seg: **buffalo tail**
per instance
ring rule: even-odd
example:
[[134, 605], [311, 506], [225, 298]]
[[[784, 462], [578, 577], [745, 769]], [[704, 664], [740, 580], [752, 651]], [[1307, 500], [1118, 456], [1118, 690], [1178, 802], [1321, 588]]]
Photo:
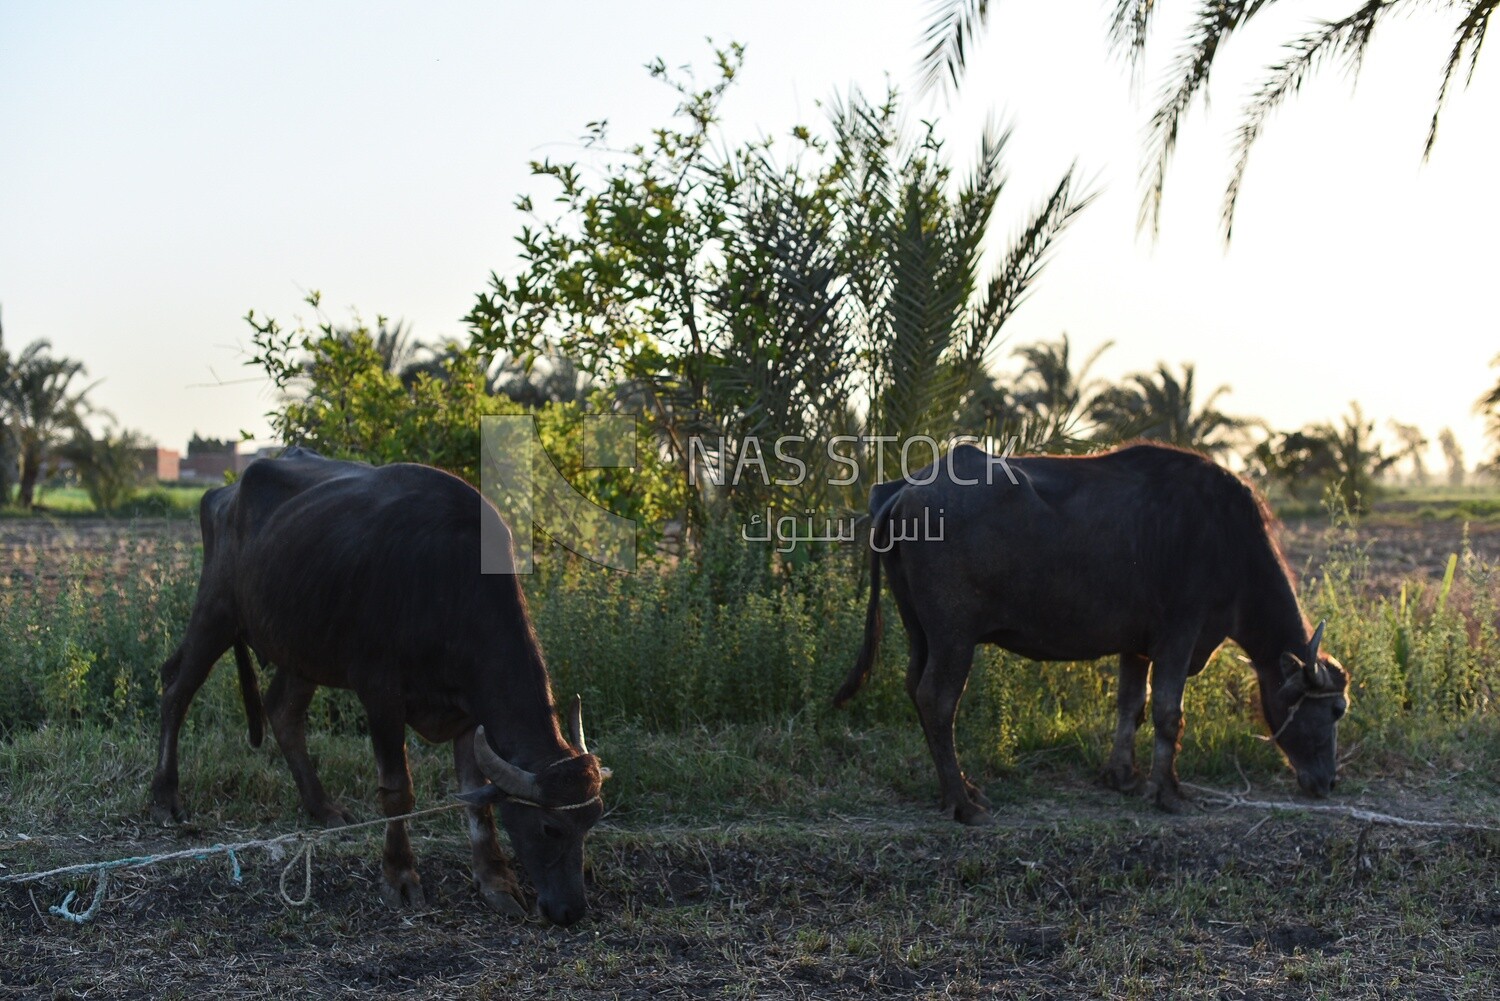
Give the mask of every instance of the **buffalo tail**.
[[256, 672], [252, 664], [249, 650], [243, 640], [236, 639], [233, 646], [237, 665], [239, 682], [247, 719], [251, 747], [260, 747], [264, 739], [265, 725], [264, 710]]
[[870, 592], [863, 641], [855, 662], [842, 686], [833, 698], [833, 706], [840, 709], [859, 691], [871, 672], [879, 650], [883, 628], [883, 621], [880, 598], [880, 577], [881, 553], [874, 548], [883, 531], [887, 529], [890, 504], [872, 515], [870, 530]]

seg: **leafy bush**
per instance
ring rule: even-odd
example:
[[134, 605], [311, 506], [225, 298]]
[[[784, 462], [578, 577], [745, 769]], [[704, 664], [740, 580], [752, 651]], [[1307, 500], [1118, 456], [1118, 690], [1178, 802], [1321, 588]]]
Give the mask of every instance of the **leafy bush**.
[[78, 429], [59, 453], [73, 464], [79, 479], [96, 511], [103, 513], [113, 512], [127, 501], [146, 478], [139, 454], [147, 444], [145, 437], [131, 430], [105, 431], [96, 439], [85, 429]]
[[[540, 554], [537, 572], [523, 583], [560, 697], [582, 693], [593, 729], [669, 733], [735, 725], [806, 726], [834, 741], [845, 731], [917, 726], [904, 684], [906, 648], [898, 618], [889, 607], [882, 653], [868, 684], [845, 712], [829, 705], [861, 642], [867, 593], [866, 564], [857, 549], [778, 571], [735, 535], [720, 533], [701, 561], [656, 563], [635, 574], [616, 574], [559, 552]], [[1438, 583], [1410, 582], [1395, 596], [1371, 596], [1362, 553], [1344, 549], [1303, 589], [1308, 614], [1330, 619], [1329, 646], [1352, 670], [1353, 707], [1341, 731], [1346, 748], [1359, 744], [1374, 758], [1432, 756], [1435, 741], [1462, 754], [1496, 754], [1500, 650], [1493, 569], [1465, 553], [1452, 559], [1447, 578]], [[158, 671], [185, 627], [196, 582], [196, 563], [146, 538], [128, 545], [128, 566], [100, 588], [99, 567], [79, 562], [59, 593], [11, 587], [0, 598], [0, 733], [43, 725], [153, 726], [159, 689]], [[1103, 762], [1113, 728], [1114, 662], [1039, 665], [993, 648], [982, 648], [959, 717], [959, 748], [972, 767], [1003, 767], [1032, 752], [1059, 750], [1091, 766]], [[1252, 672], [1226, 647], [1187, 688], [1187, 768], [1231, 774], [1237, 765], [1275, 769], [1278, 753], [1264, 741]], [[245, 727], [232, 670], [219, 670], [194, 705], [190, 719], [196, 726], [241, 733]], [[314, 731], [362, 732], [364, 715], [348, 693], [325, 693], [314, 703]], [[1462, 738], [1491, 733], [1490, 745]]]
[[107, 566], [99, 559], [77, 558], [58, 570], [64, 582], [54, 590], [38, 578], [25, 585], [13, 580], [0, 597], [0, 733], [45, 723], [62, 724], [83, 720], [104, 723], [130, 723], [155, 716], [159, 693], [158, 671], [184, 631], [196, 589], [198, 559], [155, 538], [129, 537], [116, 567]]

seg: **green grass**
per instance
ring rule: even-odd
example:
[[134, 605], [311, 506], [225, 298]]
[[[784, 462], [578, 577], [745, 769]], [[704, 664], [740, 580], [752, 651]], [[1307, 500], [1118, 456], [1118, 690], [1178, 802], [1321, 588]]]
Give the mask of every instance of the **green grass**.
[[[867, 685], [844, 712], [829, 705], [860, 643], [864, 617], [862, 577], [853, 560], [833, 558], [780, 574], [732, 549], [702, 564], [621, 575], [555, 558], [524, 583], [558, 692], [582, 694], [592, 728], [678, 735], [732, 725], [762, 725], [821, 734], [915, 727], [904, 687], [905, 644], [897, 616], [890, 614], [879, 660]], [[179, 543], [161, 546], [148, 534], [128, 535], [113, 564], [73, 566], [60, 587], [12, 585], [0, 597], [0, 734], [20, 735], [41, 725], [131, 726], [155, 718], [157, 673], [185, 626], [196, 586], [196, 557]], [[1328, 646], [1351, 668], [1353, 708], [1340, 731], [1345, 745], [1362, 744], [1390, 761], [1445, 755], [1454, 736], [1496, 716], [1500, 653], [1492, 569], [1472, 558], [1455, 558], [1444, 581], [1413, 580], [1393, 594], [1371, 595], [1360, 551], [1337, 550], [1303, 601], [1309, 617], [1329, 619]], [[959, 717], [959, 749], [970, 768], [1000, 769], [1038, 752], [1090, 769], [1102, 763], [1113, 726], [1114, 666], [1111, 662], [1039, 665], [989, 647], [980, 652]], [[1214, 778], [1231, 777], [1240, 766], [1273, 771], [1281, 767], [1274, 749], [1252, 737], [1263, 732], [1253, 674], [1226, 646], [1187, 687], [1185, 760]], [[198, 724], [236, 731], [244, 724], [229, 670], [223, 670], [191, 711]], [[362, 715], [346, 692], [322, 698], [317, 713], [336, 732], [359, 734]], [[1495, 761], [1495, 748], [1484, 744], [1475, 752]]]
[[[1428, 485], [1377, 486], [1374, 496], [1367, 499], [1366, 520], [1378, 523], [1402, 524], [1417, 521], [1500, 522], [1500, 485], [1490, 483], [1460, 486]], [[1327, 500], [1298, 499], [1277, 491], [1270, 499], [1279, 519], [1301, 521], [1326, 519], [1329, 513]]]
[[[114, 510], [104, 513], [113, 518], [196, 518], [199, 502], [208, 487], [203, 485], [171, 484], [164, 483], [136, 490], [127, 501]], [[24, 510], [14, 506], [13, 499], [9, 505], [0, 505], [0, 518], [96, 518], [101, 516], [83, 488], [70, 486], [39, 489], [35, 499], [39, 510]]]
[[[117, 875], [98, 918], [84, 929], [63, 926], [39, 912], [71, 887], [88, 899], [90, 879], [0, 889], [0, 994], [59, 995], [92, 990], [114, 997], [195, 997], [210, 977], [217, 997], [337, 996], [350, 990], [387, 996], [622, 997], [955, 997], [1166, 996], [1493, 997], [1500, 835], [1405, 830], [1287, 812], [1166, 817], [1033, 761], [990, 789], [1007, 791], [998, 828], [976, 831], [938, 820], [908, 798], [929, 772], [924, 753], [901, 731], [814, 735], [769, 728], [727, 727], [670, 736], [631, 731], [600, 734], [600, 748], [617, 770], [608, 790], [611, 812], [589, 840], [591, 918], [569, 931], [503, 922], [478, 906], [466, 874], [467, 848], [458, 818], [431, 817], [415, 823], [415, 846], [431, 904], [424, 912], [388, 912], [377, 903], [379, 828], [337, 835], [318, 843], [310, 906], [287, 908], [276, 889], [287, 860], [245, 851], [243, 886], [234, 886], [222, 855]], [[0, 859], [10, 871], [280, 834], [299, 825], [290, 782], [271, 751], [248, 752], [242, 737], [204, 729], [185, 741], [186, 793], [199, 811], [187, 829], [143, 829], [139, 811], [151, 735], [75, 727], [41, 730], [0, 750], [0, 770], [20, 792], [0, 831]], [[355, 737], [322, 737], [313, 745], [333, 788], [363, 817], [371, 815], [369, 753]], [[419, 807], [441, 800], [447, 754], [417, 745]], [[679, 765], [703, 780], [681, 781]]]
[[[222, 856], [114, 876], [101, 917], [77, 930], [44, 915], [68, 888], [91, 894], [90, 878], [0, 889], [0, 998], [97, 993], [123, 997], [199, 996], [209, 977], [221, 996], [309, 995], [852, 997], [884, 992], [915, 996], [1495, 996], [1491, 969], [1500, 927], [1500, 838], [1486, 833], [1372, 827], [1335, 815], [1228, 812], [1173, 818], [1093, 785], [1113, 731], [1112, 664], [1037, 665], [989, 650], [980, 659], [958, 719], [958, 744], [965, 768], [996, 803], [997, 828], [977, 832], [937, 819], [934, 769], [903, 687], [904, 638], [893, 614], [875, 675], [847, 713], [827, 705], [860, 640], [864, 595], [859, 567], [838, 558], [780, 574], [730, 548], [696, 565], [623, 576], [551, 559], [525, 585], [559, 693], [584, 693], [591, 746], [615, 772], [605, 791], [608, 815], [589, 842], [593, 917], [571, 931], [502, 923], [478, 906], [466, 873], [467, 848], [458, 817], [425, 818], [413, 827], [430, 909], [399, 915], [379, 907], [379, 828], [336, 835], [318, 844], [311, 907], [288, 909], [276, 890], [286, 860], [246, 852], [244, 886], [233, 885]], [[138, 533], [111, 562], [75, 562], [59, 590], [13, 579], [0, 602], [0, 874], [282, 834], [307, 825], [274, 742], [250, 749], [232, 667], [220, 665], [192, 707], [180, 750], [188, 826], [163, 829], [147, 822], [146, 789], [155, 759], [156, 672], [184, 628], [197, 577], [194, 552]], [[1373, 591], [1362, 552], [1340, 549], [1303, 599], [1310, 616], [1330, 618], [1329, 646], [1354, 673], [1354, 706], [1340, 733], [1347, 760], [1335, 802], [1409, 816], [1500, 824], [1500, 661], [1492, 568], [1457, 557], [1444, 579]], [[1295, 783], [1261, 735], [1252, 673], [1226, 650], [1188, 685], [1188, 727], [1179, 764], [1183, 780], [1287, 802]], [[311, 713], [310, 748], [327, 786], [359, 820], [375, 818], [375, 769], [357, 703], [346, 693], [320, 693]], [[450, 749], [409, 740], [418, 808], [444, 804], [453, 788]], [[1149, 724], [1137, 751], [1149, 757]]]

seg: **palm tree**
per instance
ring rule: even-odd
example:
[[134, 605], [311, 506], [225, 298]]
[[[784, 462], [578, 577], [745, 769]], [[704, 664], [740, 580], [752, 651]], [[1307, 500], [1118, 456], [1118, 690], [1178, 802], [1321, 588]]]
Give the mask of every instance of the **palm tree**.
[[[1474, 411], [1486, 419], [1486, 437], [1498, 447], [1496, 453], [1487, 464], [1492, 468], [1500, 468], [1500, 381], [1474, 404]], [[1491, 361], [1491, 366], [1500, 365], [1500, 355]]]
[[[423, 361], [422, 354], [429, 350], [424, 343], [411, 336], [409, 324], [398, 320], [393, 326], [385, 316], [378, 316], [373, 330], [356, 316], [353, 326], [332, 327], [331, 335], [334, 339], [346, 345], [354, 345], [361, 342], [367, 343], [379, 360], [383, 371], [397, 376], [406, 384], [410, 384], [418, 371], [431, 362]], [[315, 358], [307, 363], [310, 371], [317, 363]]]
[[[1226, 242], [1231, 235], [1235, 208], [1251, 150], [1272, 111], [1298, 92], [1310, 76], [1330, 63], [1340, 64], [1354, 76], [1358, 72], [1377, 25], [1402, 17], [1421, 7], [1437, 7], [1453, 20], [1452, 43], [1443, 71], [1423, 153], [1425, 160], [1435, 144], [1439, 117], [1453, 81], [1460, 77], [1469, 84], [1489, 21], [1500, 0], [1455, 0], [1439, 4], [1415, 0], [1358, 0], [1354, 10], [1341, 19], [1321, 22], [1316, 28], [1283, 44], [1283, 58], [1267, 68], [1267, 75], [1244, 110], [1236, 136], [1234, 164], [1221, 211]], [[1228, 38], [1275, 4], [1277, 0], [1198, 0], [1183, 42], [1150, 123], [1140, 226], [1157, 231], [1166, 170], [1176, 145], [1182, 121], [1208, 83], [1211, 67]], [[975, 41], [989, 16], [990, 0], [937, 0], [924, 37], [928, 47], [920, 65], [925, 88], [959, 83]], [[1127, 55], [1134, 73], [1139, 71], [1153, 17], [1162, 5], [1155, 0], [1116, 0], [1108, 34], [1114, 47]]]
[[106, 513], [113, 511], [128, 499], [145, 478], [145, 472], [141, 459], [141, 451], [149, 446], [147, 439], [137, 432], [129, 430], [106, 430], [95, 439], [86, 429], [75, 429], [71, 439], [58, 449], [58, 454], [73, 463], [80, 480], [97, 512]]
[[729, 143], [719, 123], [718, 101], [739, 67], [739, 48], [720, 54], [721, 81], [708, 89], [670, 81], [683, 95], [678, 126], [660, 130], [594, 188], [571, 164], [542, 164], [537, 171], [562, 185], [563, 220], [541, 219], [523, 241], [525, 268], [511, 280], [495, 277], [469, 318], [480, 350], [530, 360], [552, 345], [598, 379], [637, 397], [682, 482], [689, 524], [703, 524], [717, 511], [820, 504], [826, 482], [815, 467], [787, 490], [761, 490], [765, 476], [739, 476], [714, 494], [699, 490], [701, 465], [733, 470], [767, 434], [811, 446], [863, 408], [865, 429], [878, 436], [950, 435], [967, 394], [1005, 326], [1040, 274], [1056, 238], [1088, 200], [1072, 170], [1063, 174], [988, 267], [984, 249], [1005, 177], [1003, 131], [987, 129], [973, 165], [954, 166], [932, 129], [904, 130], [894, 94], [876, 108], [857, 95], [839, 103], [823, 136], [804, 131], [788, 163], [767, 142]]
[[1392, 419], [1389, 423], [1392, 432], [1400, 442], [1399, 454], [1407, 458], [1411, 464], [1412, 481], [1419, 485], [1427, 484], [1428, 474], [1423, 455], [1430, 442], [1417, 426], [1405, 424]]
[[490, 365], [486, 375], [486, 390], [491, 395], [504, 396], [523, 406], [539, 408], [548, 403], [567, 403], [582, 402], [594, 387], [593, 379], [568, 358], [555, 350], [545, 354], [532, 365], [527, 366], [512, 358], [503, 358]]
[[1295, 495], [1310, 497], [1313, 487], [1334, 493], [1347, 512], [1357, 514], [1366, 511], [1375, 490], [1375, 481], [1406, 454], [1403, 450], [1387, 455], [1378, 443], [1373, 442], [1374, 422], [1366, 419], [1358, 402], [1351, 402], [1349, 413], [1343, 417], [1341, 426], [1325, 423], [1310, 425], [1300, 431], [1273, 435], [1257, 446], [1254, 456], [1267, 478], [1282, 483]]
[[1089, 378], [1089, 373], [1104, 351], [1113, 346], [1113, 341], [1106, 341], [1087, 356], [1075, 372], [1068, 335], [1064, 332], [1056, 342], [1041, 341], [1018, 347], [1012, 354], [1024, 363], [1013, 396], [1016, 419], [1013, 432], [1020, 437], [1020, 449], [1024, 451], [1055, 452], [1075, 451], [1086, 446], [1085, 435], [1090, 429], [1090, 413], [1094, 399], [1107, 390], [1103, 380]]
[[3, 323], [0, 323], [0, 506], [8, 504], [14, 480], [14, 474], [16, 466], [16, 450], [4, 403], [5, 391], [11, 376], [11, 359], [4, 345], [3, 334]]
[[1466, 474], [1463, 452], [1454, 433], [1451, 428], [1443, 428], [1439, 435], [1438, 441], [1448, 467], [1447, 479], [1450, 486], [1460, 486], [1464, 484]]
[[19, 505], [29, 508], [34, 503], [35, 489], [45, 463], [52, 451], [65, 441], [68, 433], [81, 429], [83, 417], [93, 411], [86, 398], [97, 382], [78, 389], [73, 381], [86, 373], [81, 361], [51, 356], [50, 342], [39, 340], [29, 345], [9, 363], [9, 375], [0, 386], [0, 409], [4, 412], [19, 458]]
[[1365, 419], [1362, 409], [1357, 402], [1351, 402], [1349, 413], [1343, 417], [1341, 428], [1323, 424], [1320, 429], [1332, 446], [1339, 476], [1338, 488], [1343, 501], [1350, 511], [1363, 512], [1374, 493], [1376, 480], [1403, 457], [1404, 452], [1385, 454], [1381, 446], [1373, 442], [1374, 422]]
[[875, 109], [857, 98], [834, 113], [843, 202], [854, 216], [844, 221], [848, 244], [845, 266], [863, 343], [871, 426], [886, 435], [948, 434], [1008, 321], [1039, 277], [1056, 237], [1093, 196], [1079, 191], [1074, 171], [1067, 171], [1004, 254], [998, 268], [987, 275], [981, 272], [982, 247], [1007, 177], [1002, 161], [1010, 132], [988, 128], [982, 137], [977, 162], [950, 194], [950, 169], [930, 128], [913, 141], [898, 132], [894, 101]]
[[1118, 439], [1137, 438], [1161, 442], [1216, 456], [1240, 444], [1244, 431], [1256, 422], [1228, 415], [1214, 407], [1219, 398], [1231, 390], [1227, 385], [1218, 386], [1200, 405], [1196, 400], [1195, 367], [1190, 363], [1183, 363], [1180, 381], [1164, 362], [1151, 373], [1135, 373], [1123, 384], [1105, 391], [1093, 400], [1090, 410], [1097, 423]]

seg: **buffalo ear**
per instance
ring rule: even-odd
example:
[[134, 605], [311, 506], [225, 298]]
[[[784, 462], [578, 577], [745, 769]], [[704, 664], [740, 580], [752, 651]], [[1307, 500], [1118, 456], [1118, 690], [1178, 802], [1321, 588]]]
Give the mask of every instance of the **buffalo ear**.
[[1303, 670], [1306, 666], [1300, 657], [1290, 652], [1284, 652], [1281, 657], [1280, 665], [1284, 680], [1290, 680]]
[[1278, 696], [1283, 703], [1292, 703], [1300, 699], [1307, 691], [1302, 674], [1295, 674], [1287, 680], [1279, 690]]
[[602, 782], [611, 778], [613, 773], [611, 768], [601, 765], [600, 764], [599, 770], [601, 781]]
[[506, 793], [493, 784], [489, 784], [472, 790], [456, 793], [454, 798], [464, 802], [473, 807], [484, 807], [495, 803], [505, 798]]

